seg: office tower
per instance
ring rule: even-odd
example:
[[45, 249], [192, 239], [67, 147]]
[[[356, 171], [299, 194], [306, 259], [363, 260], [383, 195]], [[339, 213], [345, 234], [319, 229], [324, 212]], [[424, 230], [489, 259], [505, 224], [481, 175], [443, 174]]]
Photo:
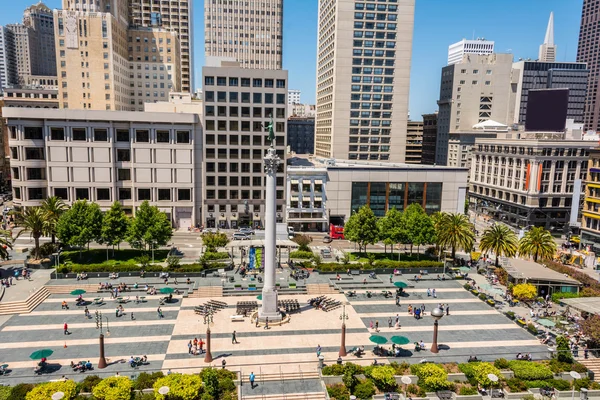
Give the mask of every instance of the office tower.
[[[179, 37], [181, 60], [180, 59], [181, 81], [180, 85], [181, 91], [192, 93], [194, 90], [194, 72], [193, 65], [194, 59], [193, 26], [193, 0], [128, 0], [129, 4], [129, 20], [132, 27], [139, 27], [160, 28], [177, 32]], [[128, 1], [121, 0], [125, 3]]]
[[555, 62], [556, 56], [556, 49], [557, 47], [554, 43], [554, 31], [553, 12], [551, 12], [543, 44], [540, 45], [539, 51], [539, 55], [538, 60], [541, 62]]
[[450, 45], [448, 49], [448, 66], [462, 61], [465, 54], [486, 55], [494, 53], [494, 41], [489, 41], [484, 38], [478, 38], [475, 40], [471, 40], [463, 39], [460, 41]]
[[18, 74], [16, 64], [16, 59], [14, 39], [13, 31], [5, 26], [0, 26], [0, 91], [1, 91], [8, 86], [16, 85], [18, 82]]
[[53, 11], [40, 2], [25, 9], [23, 19], [23, 25], [27, 28], [29, 39], [29, 47], [30, 69], [31, 75], [38, 76], [56, 76], [57, 71], [56, 64], [56, 59]]
[[[203, 190], [202, 220], [205, 227], [236, 228], [246, 226], [258, 227], [264, 225], [265, 176], [263, 159], [270, 144], [267, 139], [266, 127], [272, 123], [275, 135], [274, 146], [280, 158], [284, 161], [286, 152], [287, 92], [288, 71], [282, 70], [273, 70], [242, 68], [238, 63], [222, 62], [217, 66], [206, 66], [202, 68], [204, 105], [203, 125], [204, 129]], [[285, 202], [285, 162], [282, 162], [277, 173], [277, 222], [283, 222]]]
[[410, 121], [410, 119], [407, 123], [407, 132], [406, 149], [405, 162], [408, 164], [420, 164], [422, 161], [423, 141], [423, 137], [424, 121]]
[[597, 21], [600, 16], [600, 6], [596, 1], [590, 0], [583, 0], [582, 14], [577, 53], [577, 62], [586, 63], [589, 70], [584, 117], [584, 124], [586, 130], [600, 131], [600, 98], [598, 98], [600, 88], [598, 87], [600, 70], [600, 47], [597, 42], [596, 38], [600, 33], [600, 26], [598, 26]]
[[9, 24], [5, 26], [13, 33], [16, 65], [19, 82], [23, 77], [31, 75], [32, 66], [30, 54], [30, 40], [28, 28], [21, 24]]
[[437, 140], [437, 125], [438, 113], [436, 112], [431, 114], [423, 114], [423, 136], [422, 153], [421, 164], [434, 165], [436, 158], [435, 159]]
[[205, 18], [205, 56], [227, 58], [238, 61], [243, 68], [268, 69], [282, 69], [283, 31], [283, 0], [273, 0], [249, 1], [235, 0], [229, 2], [229, 8], [225, 7], [220, 1], [212, 0], [205, 0], [204, 14]]
[[288, 104], [300, 104], [301, 90], [295, 89], [290, 89], [288, 92]]
[[315, 152], [317, 156], [329, 158], [391, 161], [404, 163], [405, 157], [409, 86], [415, 0], [405, 0], [381, 2], [363, 2], [352, 0], [319, 0], [317, 72], [317, 110], [315, 140]]
[[511, 85], [511, 74], [513, 59], [512, 54], [493, 54], [487, 55], [465, 54], [460, 62], [442, 68], [439, 106], [436, 154], [436, 165], [447, 165], [449, 135], [452, 133], [472, 131], [477, 124], [492, 120], [487, 125], [499, 124], [505, 127], [513, 120], [515, 93]]
[[525, 126], [526, 120], [529, 90], [536, 89], [546, 89], [569, 88], [567, 119], [572, 119], [577, 123], [583, 123], [585, 106], [586, 92], [589, 71], [585, 63], [548, 62], [528, 61], [520, 61], [513, 64], [513, 85], [516, 80], [516, 96], [514, 116], [513, 122]]
[[287, 130], [287, 143], [291, 151], [296, 154], [314, 154], [314, 141], [315, 121], [315, 117], [291, 117], [288, 119]]

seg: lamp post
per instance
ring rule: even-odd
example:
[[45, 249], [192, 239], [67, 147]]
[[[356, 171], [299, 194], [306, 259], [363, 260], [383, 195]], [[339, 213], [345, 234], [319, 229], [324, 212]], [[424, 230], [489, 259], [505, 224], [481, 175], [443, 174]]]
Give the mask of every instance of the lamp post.
[[345, 341], [346, 331], [346, 327], [345, 322], [349, 317], [347, 313], [345, 311], [345, 305], [347, 304], [343, 304], [343, 308], [342, 313], [339, 318], [342, 322], [341, 343], [339, 354], [340, 357], [345, 357], [347, 354]]
[[570, 371], [569, 373], [570, 375], [573, 379], [572, 398], [572, 400], [575, 398], [575, 382], [577, 379], [581, 379], [581, 375], [578, 372], [574, 371]]
[[203, 362], [209, 363], [213, 361], [211, 350], [211, 341], [210, 334], [211, 336], [210, 326], [213, 322], [213, 318], [214, 312], [210, 307], [204, 316], [204, 323], [207, 327], [206, 334], [206, 354]]
[[443, 317], [444, 313], [444, 311], [438, 307], [437, 307], [431, 311], [431, 315], [434, 319], [435, 320], [434, 324], [433, 339], [432, 345], [430, 349], [431, 353], [439, 353], [437, 340], [438, 334], [438, 321]]
[[107, 336], [110, 336], [109, 324], [108, 317], [102, 315], [101, 311], [96, 311], [95, 313], [96, 329], [100, 329], [99, 342], [99, 349], [100, 355], [98, 363], [98, 369], [102, 369], [107, 367], [107, 364], [105, 356], [104, 337], [103, 330], [103, 321], [106, 317], [107, 332]]

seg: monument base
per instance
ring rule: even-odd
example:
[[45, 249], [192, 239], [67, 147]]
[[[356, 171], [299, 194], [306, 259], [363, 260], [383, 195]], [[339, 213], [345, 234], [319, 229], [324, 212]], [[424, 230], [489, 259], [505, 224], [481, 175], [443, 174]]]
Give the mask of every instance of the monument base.
[[272, 289], [270, 290], [263, 290], [262, 295], [262, 304], [260, 309], [258, 313], [258, 317], [260, 322], [264, 322], [268, 317], [268, 320], [274, 322], [281, 321], [282, 315], [278, 307], [278, 294], [276, 290]]

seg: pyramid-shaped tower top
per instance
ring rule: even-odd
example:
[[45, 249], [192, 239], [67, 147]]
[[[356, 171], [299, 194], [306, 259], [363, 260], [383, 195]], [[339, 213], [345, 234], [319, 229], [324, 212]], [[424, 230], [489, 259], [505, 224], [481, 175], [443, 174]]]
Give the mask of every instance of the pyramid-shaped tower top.
[[553, 12], [551, 12], [545, 36], [544, 43], [540, 46], [539, 51], [539, 55], [538, 60], [542, 62], [555, 62], [556, 56], [556, 46], [554, 43], [554, 29]]
[[554, 29], [553, 12], [551, 12], [550, 15], [548, 24], [544, 41], [544, 44], [551, 46], [555, 45], [554, 44]]

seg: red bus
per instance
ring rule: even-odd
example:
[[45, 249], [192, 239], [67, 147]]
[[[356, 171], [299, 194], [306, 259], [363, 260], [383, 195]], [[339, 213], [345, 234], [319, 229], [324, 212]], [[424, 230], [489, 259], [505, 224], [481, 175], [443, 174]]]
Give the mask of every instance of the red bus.
[[331, 239], [344, 239], [344, 227], [342, 226], [338, 226], [331, 224], [330, 225], [330, 235]]

